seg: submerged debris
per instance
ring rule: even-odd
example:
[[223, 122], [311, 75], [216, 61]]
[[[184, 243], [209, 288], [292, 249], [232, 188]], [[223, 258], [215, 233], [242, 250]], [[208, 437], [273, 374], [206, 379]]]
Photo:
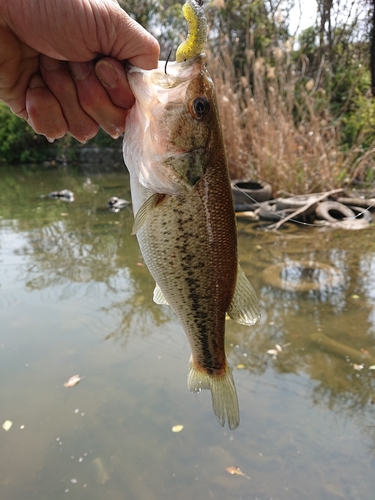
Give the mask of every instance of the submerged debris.
[[249, 480], [251, 480], [251, 477], [243, 473], [239, 467], [231, 466], [229, 467], [227, 467], [226, 470], [227, 472], [233, 475], [239, 475], [244, 477]]
[[76, 375], [72, 376], [68, 381], [64, 383], [64, 387], [71, 388], [69, 387], [73, 387], [76, 385], [80, 382], [81, 378], [77, 373]]

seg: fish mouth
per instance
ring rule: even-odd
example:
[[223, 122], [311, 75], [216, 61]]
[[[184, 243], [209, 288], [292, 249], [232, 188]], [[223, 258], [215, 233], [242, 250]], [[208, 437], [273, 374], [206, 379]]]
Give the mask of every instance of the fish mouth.
[[[154, 85], [162, 89], [170, 89], [176, 87], [181, 84], [194, 78], [201, 70], [205, 66], [206, 54], [202, 53], [192, 59], [187, 60], [183, 62], [176, 62], [158, 61], [158, 67], [152, 70], [146, 70], [127, 64], [126, 70], [128, 81], [132, 91], [136, 96], [139, 91], [139, 85], [147, 85]], [[141, 74], [142, 78], [139, 77]]]

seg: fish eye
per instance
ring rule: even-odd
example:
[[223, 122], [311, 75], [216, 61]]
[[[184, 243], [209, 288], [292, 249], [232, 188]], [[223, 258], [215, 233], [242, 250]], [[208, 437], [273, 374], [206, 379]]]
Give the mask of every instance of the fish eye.
[[200, 119], [207, 115], [209, 112], [210, 108], [210, 104], [207, 98], [201, 96], [194, 99], [191, 104], [191, 113], [196, 119]]

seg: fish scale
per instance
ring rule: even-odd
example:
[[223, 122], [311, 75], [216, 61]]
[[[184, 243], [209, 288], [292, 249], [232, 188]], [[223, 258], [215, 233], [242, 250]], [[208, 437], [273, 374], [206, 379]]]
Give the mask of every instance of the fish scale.
[[[179, 318], [187, 333], [193, 353], [193, 358], [209, 373], [222, 373], [225, 368], [225, 356], [223, 347], [225, 324], [225, 314], [231, 301], [235, 284], [237, 264], [236, 250], [235, 221], [225, 215], [224, 191], [219, 188], [221, 182], [217, 182], [222, 200], [220, 210], [222, 217], [211, 218], [209, 231], [203, 199], [206, 195], [203, 183], [186, 196], [170, 197], [152, 212], [137, 235], [147, 267], [162, 290], [165, 298]], [[227, 195], [229, 206], [231, 203], [231, 193], [229, 189]], [[209, 244], [209, 232], [213, 233], [213, 241]], [[209, 334], [215, 332], [214, 336]]]

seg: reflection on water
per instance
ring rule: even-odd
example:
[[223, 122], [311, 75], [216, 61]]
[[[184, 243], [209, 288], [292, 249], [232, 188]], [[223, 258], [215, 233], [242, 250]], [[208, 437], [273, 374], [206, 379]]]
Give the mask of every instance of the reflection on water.
[[[142, 260], [135, 237], [130, 236], [133, 219], [129, 206], [114, 214], [105, 207], [112, 195], [130, 199], [127, 174], [87, 176], [72, 171], [0, 170], [0, 200], [0, 425], [9, 418], [14, 424], [8, 432], [0, 428], [0, 488], [6, 500], [78, 498], [103, 499], [188, 499], [194, 498], [237, 499], [372, 499], [375, 485], [373, 470], [375, 463], [375, 228], [352, 232], [305, 228], [288, 224], [279, 232], [268, 232], [242, 219], [238, 221], [240, 255], [243, 267], [261, 299], [262, 317], [259, 325], [247, 328], [228, 321], [227, 348], [239, 395], [241, 425], [234, 433], [218, 426], [211, 412], [209, 394], [189, 395], [186, 386], [187, 364], [190, 352], [183, 331], [168, 307], [152, 303], [154, 284]], [[65, 188], [74, 191], [75, 201], [70, 204], [40, 196]], [[65, 389], [62, 384], [77, 372], [83, 379], [75, 388]], [[252, 480], [225, 472], [230, 466], [240, 467]], [[185, 426], [177, 435], [170, 431], [175, 423]]]

